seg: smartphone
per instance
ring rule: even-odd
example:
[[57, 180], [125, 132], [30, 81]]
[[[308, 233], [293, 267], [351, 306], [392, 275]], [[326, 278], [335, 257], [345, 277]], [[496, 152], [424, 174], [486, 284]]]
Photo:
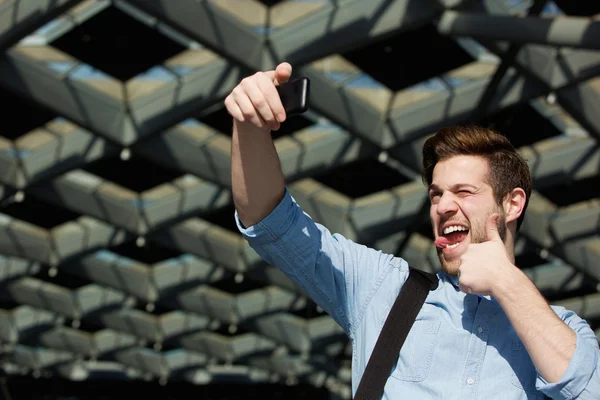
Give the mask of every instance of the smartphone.
[[310, 80], [306, 77], [299, 77], [301, 78], [294, 79], [276, 87], [287, 115], [287, 116], [291, 116], [303, 113], [308, 110], [309, 105], [310, 85]]

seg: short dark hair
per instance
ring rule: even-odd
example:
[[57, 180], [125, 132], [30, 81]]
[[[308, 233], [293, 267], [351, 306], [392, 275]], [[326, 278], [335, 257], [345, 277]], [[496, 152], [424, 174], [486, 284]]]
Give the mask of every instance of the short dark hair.
[[523, 189], [526, 195], [526, 200], [523, 211], [517, 221], [517, 230], [519, 229], [524, 217], [532, 188], [532, 180], [530, 171], [527, 163], [507, 138], [494, 130], [473, 125], [460, 125], [451, 127], [444, 127], [426, 141], [423, 147], [423, 166], [422, 175], [423, 181], [428, 187], [432, 181], [433, 170], [438, 162], [459, 155], [471, 155], [480, 156], [487, 160], [489, 173], [488, 179], [493, 191], [496, 202], [500, 205], [507, 194], [517, 187]]

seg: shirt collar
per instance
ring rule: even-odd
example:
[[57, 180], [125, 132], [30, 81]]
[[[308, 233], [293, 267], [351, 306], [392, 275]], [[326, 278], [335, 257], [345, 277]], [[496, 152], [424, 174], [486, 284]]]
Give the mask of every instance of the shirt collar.
[[[448, 274], [444, 271], [440, 271], [440, 274], [444, 276], [446, 280], [448, 280], [459, 292], [460, 290], [459, 285], [459, 281], [458, 276], [454, 275], [450, 275]], [[489, 300], [494, 300], [489, 296], [483, 296], [477, 295], [478, 297], [483, 298]]]
[[459, 287], [459, 283], [458, 276], [454, 275], [450, 275], [443, 271], [439, 272], [445, 277], [445, 279], [449, 281], [454, 287], [458, 289]]

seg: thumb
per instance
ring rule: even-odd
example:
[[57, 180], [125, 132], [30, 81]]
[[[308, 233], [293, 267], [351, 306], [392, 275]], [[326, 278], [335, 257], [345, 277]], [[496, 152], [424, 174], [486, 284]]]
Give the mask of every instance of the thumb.
[[486, 224], [486, 229], [488, 240], [493, 241], [502, 241], [498, 230], [498, 226], [499, 214], [497, 213], [492, 213], [488, 218]]
[[289, 63], [285, 62], [282, 62], [276, 67], [274, 75], [274, 83], [276, 84], [280, 84], [284, 83], [288, 81], [292, 73], [292, 67]]

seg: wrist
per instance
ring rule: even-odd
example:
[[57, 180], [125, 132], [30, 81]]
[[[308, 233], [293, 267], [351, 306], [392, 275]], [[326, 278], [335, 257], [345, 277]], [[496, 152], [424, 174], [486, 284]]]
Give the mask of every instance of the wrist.
[[523, 284], [524, 280], [528, 279], [526, 275], [517, 267], [514, 264], [510, 263], [497, 274], [493, 286], [492, 284], [491, 296], [500, 301], [508, 296], [518, 293], [519, 289]]
[[250, 135], [255, 135], [270, 136], [271, 131], [268, 127], [262, 128], [257, 127], [256, 125], [250, 122], [241, 122], [233, 118], [233, 132], [243, 136]]

